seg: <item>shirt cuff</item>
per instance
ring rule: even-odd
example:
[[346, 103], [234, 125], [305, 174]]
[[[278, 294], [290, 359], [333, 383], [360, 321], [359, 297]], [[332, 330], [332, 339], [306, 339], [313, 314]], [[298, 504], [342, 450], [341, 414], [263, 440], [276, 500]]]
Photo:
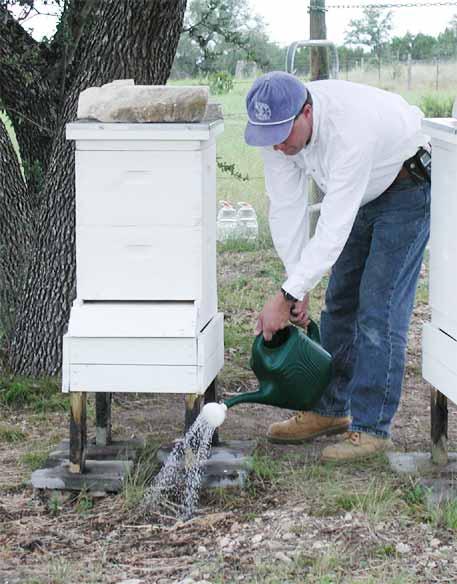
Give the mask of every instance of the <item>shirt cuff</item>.
[[282, 288], [284, 290], [298, 300], [302, 300], [307, 292], [302, 283], [297, 282], [296, 278], [290, 277], [283, 283]]

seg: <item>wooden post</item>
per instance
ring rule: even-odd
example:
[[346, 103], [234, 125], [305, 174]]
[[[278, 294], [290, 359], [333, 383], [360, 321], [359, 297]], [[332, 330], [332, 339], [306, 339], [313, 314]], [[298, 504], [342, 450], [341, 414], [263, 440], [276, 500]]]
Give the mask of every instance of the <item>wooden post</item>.
[[448, 435], [448, 415], [447, 400], [446, 396], [433, 387], [431, 393], [431, 449], [432, 461], [438, 465], [446, 465], [448, 461], [447, 441]]
[[412, 81], [412, 64], [411, 53], [408, 54], [407, 65], [407, 89], [411, 91]]
[[[326, 39], [325, 4], [325, 0], [311, 0], [309, 8], [310, 18], [310, 39]], [[311, 80], [325, 79], [329, 79], [329, 68], [327, 47], [315, 47], [311, 49]], [[324, 194], [314, 181], [310, 178], [309, 191], [309, 205], [315, 205], [322, 202]], [[310, 227], [309, 238], [315, 233], [311, 230], [313, 226], [310, 221], [309, 226]], [[313, 218], [317, 224], [318, 216], [314, 215]]]
[[97, 446], [106, 446], [112, 443], [111, 428], [111, 413], [112, 395], [111, 393], [97, 392], [96, 395], [96, 442]]
[[70, 464], [69, 469], [71, 473], [83, 473], [85, 469], [85, 464], [87, 437], [86, 404], [86, 398], [87, 394], [84, 392], [72, 392], [70, 395], [70, 455], [69, 453]]
[[[217, 392], [217, 378], [215, 378], [203, 395], [191, 394], [187, 394], [185, 397], [185, 432], [187, 432], [199, 415], [204, 404], [218, 401]], [[213, 434], [212, 445], [216, 447], [219, 443], [219, 437], [217, 429]]]
[[[310, 18], [310, 39], [326, 39], [325, 0], [311, 0], [309, 8]], [[311, 80], [328, 79], [329, 77], [329, 72], [328, 53], [326, 47], [311, 47]]]
[[204, 395], [194, 394], [186, 394], [185, 399], [185, 431], [186, 433], [195, 421], [200, 413], [203, 403], [204, 399]]
[[[216, 377], [205, 392], [204, 400], [205, 404], [218, 401], [217, 382], [217, 377]], [[213, 435], [212, 446], [219, 446], [219, 436], [217, 428]]]

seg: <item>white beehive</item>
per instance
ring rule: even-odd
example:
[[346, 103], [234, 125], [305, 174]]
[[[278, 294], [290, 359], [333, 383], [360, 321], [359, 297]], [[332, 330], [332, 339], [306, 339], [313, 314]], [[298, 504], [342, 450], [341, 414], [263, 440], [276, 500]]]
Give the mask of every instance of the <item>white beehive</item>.
[[457, 217], [457, 120], [453, 118], [447, 119], [427, 119], [423, 121], [423, 131], [431, 136], [432, 152], [431, 236], [430, 241], [430, 302], [432, 313], [431, 323], [425, 324], [423, 334], [423, 377], [445, 395], [457, 403], [457, 239], [456, 235]]
[[216, 200], [215, 196], [216, 136], [223, 131], [222, 121], [187, 124], [139, 124], [78, 122], [67, 125], [67, 138], [76, 141], [76, 224], [77, 298], [71, 312], [68, 331], [64, 338], [63, 391], [115, 391], [203, 393], [223, 365], [223, 318], [217, 311], [216, 263]]

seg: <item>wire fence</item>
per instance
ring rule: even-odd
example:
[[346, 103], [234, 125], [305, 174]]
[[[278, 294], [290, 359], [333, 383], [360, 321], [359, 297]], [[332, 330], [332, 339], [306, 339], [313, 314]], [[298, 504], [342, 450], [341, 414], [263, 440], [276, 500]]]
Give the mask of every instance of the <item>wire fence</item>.
[[[337, 68], [334, 62], [334, 54], [328, 52], [327, 59], [330, 71], [338, 69], [337, 78], [376, 86], [395, 91], [430, 90], [457, 91], [457, 56], [451, 57], [437, 55], [429, 59], [412, 59], [411, 55], [401, 56], [394, 56], [390, 53], [380, 54], [379, 56], [367, 55], [354, 56], [349, 53], [340, 54]], [[310, 48], [305, 48], [298, 51], [292, 69], [295, 74], [305, 79], [309, 79], [311, 74], [310, 61]]]
[[403, 59], [395, 59], [383, 60], [382, 55], [379, 62], [368, 61], [363, 58], [357, 59], [342, 59], [340, 65], [339, 78], [362, 83], [379, 86], [388, 89], [399, 91], [423, 90], [448, 91], [457, 90], [457, 59], [451, 59], [438, 56], [432, 59], [423, 60]]

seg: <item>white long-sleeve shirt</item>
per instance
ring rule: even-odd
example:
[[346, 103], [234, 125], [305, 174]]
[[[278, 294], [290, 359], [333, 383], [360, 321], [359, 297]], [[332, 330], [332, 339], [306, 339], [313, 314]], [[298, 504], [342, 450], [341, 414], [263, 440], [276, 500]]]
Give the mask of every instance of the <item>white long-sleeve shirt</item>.
[[[285, 267], [288, 276], [282, 287], [293, 296], [300, 299], [316, 285], [337, 260], [348, 238], [360, 207], [381, 195], [392, 183], [398, 174], [404, 161], [412, 156], [429, 139], [421, 131], [422, 113], [419, 108], [409, 105], [401, 96], [368, 86], [337, 80], [307, 82], [313, 101], [313, 128], [310, 143], [296, 155], [288, 156], [270, 147], [262, 148], [265, 172], [266, 190], [270, 200], [269, 223], [275, 248]], [[314, 236], [308, 240], [307, 187], [310, 175], [324, 193], [320, 215]]]

